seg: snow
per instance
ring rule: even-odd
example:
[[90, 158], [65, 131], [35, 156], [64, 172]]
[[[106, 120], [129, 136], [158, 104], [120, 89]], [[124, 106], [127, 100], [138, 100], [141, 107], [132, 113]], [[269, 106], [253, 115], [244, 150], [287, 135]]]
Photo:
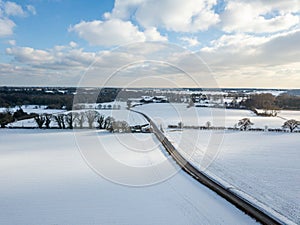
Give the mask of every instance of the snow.
[[233, 187], [235, 191], [241, 193], [256, 204], [263, 205], [266, 210], [288, 221], [288, 224], [300, 224], [300, 205], [299, 199], [300, 193], [299, 182], [300, 178], [299, 137], [299, 133], [253, 132], [201, 130], [185, 129], [180, 131], [166, 129], [168, 124], [172, 124], [177, 125], [179, 121], [183, 121], [184, 125], [197, 125], [204, 126], [207, 121], [211, 121], [212, 125], [219, 126], [233, 127], [241, 118], [248, 117], [254, 123], [253, 127], [263, 128], [267, 126], [270, 128], [280, 128], [286, 119], [299, 118], [300, 111], [281, 111], [279, 115], [286, 118], [276, 117], [263, 117], [257, 116], [250, 111], [244, 110], [205, 108], [188, 108], [183, 104], [149, 104], [133, 108], [145, 113], [164, 128], [165, 134], [173, 144], [183, 155], [187, 159], [200, 169], [204, 169], [206, 173], [230, 187]]
[[[116, 110], [96, 110], [99, 114], [104, 116], [105, 118], [109, 116], [121, 121], [127, 121], [129, 125], [143, 125], [148, 123], [142, 115], [124, 109]], [[38, 127], [37, 124], [34, 119], [25, 119], [27, 120], [22, 120], [14, 122], [8, 124], [8, 127], [16, 127], [20, 128], [21, 127], [34, 128]], [[83, 110], [64, 111], [60, 111], [56, 114], [54, 110], [53, 116], [60, 113], [67, 114], [71, 112], [78, 112], [76, 113], [84, 112], [90, 110], [95, 110], [93, 109], [87, 109]], [[58, 127], [57, 123], [56, 123], [53, 118], [50, 124], [50, 127]], [[83, 127], [88, 127], [88, 124], [86, 120], [83, 125], [85, 126]], [[94, 125], [96, 128], [97, 124], [95, 121]]]
[[285, 110], [281, 110], [280, 112], [279, 110], [278, 116], [282, 117], [283, 118], [288, 120], [289, 119], [294, 119], [300, 121], [300, 111]]
[[[126, 170], [119, 170], [100, 158], [95, 161], [110, 171], [116, 171], [120, 180], [107, 180], [108, 173], [101, 176], [94, 172], [96, 167], [91, 167], [91, 160], [89, 166], [83, 159], [86, 152], [82, 149], [78, 150], [78, 146], [85, 146], [91, 151], [105, 156], [103, 146], [108, 148], [110, 154], [122, 165], [128, 165], [136, 170], [135, 181], [144, 180], [144, 170], [146, 166], [153, 175], [161, 174], [165, 171], [157, 171], [155, 165], [159, 165], [163, 162], [169, 164], [169, 168], [177, 169], [175, 164], [164, 153], [161, 146], [152, 134], [111, 134], [94, 130], [82, 130], [75, 133], [67, 130], [35, 130], [1, 129], [0, 134], [0, 224], [139, 224], [200, 224], [252, 224], [256, 224], [255, 221], [215, 194], [192, 179], [182, 171], [177, 172], [169, 178], [157, 183], [138, 187], [130, 185], [121, 184], [124, 179], [128, 181], [130, 177]], [[128, 148], [127, 143], [135, 149]], [[148, 146], [145, 152], [144, 146]], [[96, 139], [98, 144], [94, 145]]]
[[7, 127], [14, 128], [12, 127], [27, 128], [37, 128], [38, 126], [34, 119], [33, 118], [31, 119], [21, 120], [13, 122], [8, 124]]
[[[230, 186], [252, 197], [257, 201], [262, 203], [276, 212], [278, 212], [294, 222], [299, 224], [300, 220], [299, 214], [300, 210], [299, 198], [300, 194], [299, 184], [300, 174], [300, 168], [299, 149], [296, 147], [300, 145], [299, 134], [267, 132], [250, 132], [228, 131], [223, 132], [219, 131], [209, 131], [185, 130], [181, 132], [171, 132], [167, 133], [169, 139], [173, 141], [179, 151], [191, 162], [200, 169], [205, 165], [205, 172], [226, 182]], [[209, 149], [214, 144], [209, 141], [216, 132], [222, 139], [217, 153]], [[211, 160], [206, 158], [208, 157], [215, 157]], [[208, 163], [204, 162], [208, 159]]]
[[[185, 126], [205, 126], [209, 120], [212, 126], [221, 127], [234, 127], [241, 118], [249, 118], [254, 123], [253, 128], [258, 128], [265, 129], [266, 127], [271, 128], [280, 129], [286, 119], [293, 119], [300, 120], [300, 111], [293, 111], [283, 110], [278, 113], [278, 117], [264, 117], [255, 115], [254, 113], [248, 110], [199, 107], [195, 107], [187, 108], [187, 104], [177, 103], [171, 104], [158, 103], [154, 104], [147, 104], [135, 107], [132, 109], [144, 112], [152, 116], [153, 119], [159, 124], [166, 128], [169, 125], [177, 125], [181, 120]], [[118, 120], [122, 120], [126, 121], [131, 125], [142, 125], [148, 122], [140, 115], [126, 110], [126, 102], [110, 102], [108, 103], [103, 103], [100, 105], [120, 105], [122, 109], [104, 109], [96, 110], [98, 113], [106, 117], [111, 116]], [[44, 113], [54, 114], [61, 113], [68, 113], [71, 111], [59, 110], [53, 110], [45, 109], [45, 106], [22, 106], [23, 110], [29, 113], [33, 112], [41, 114]], [[9, 125], [11, 127], [38, 127], [33, 119], [14, 122]], [[95, 110], [98, 104], [82, 104], [87, 108], [83, 110], [75, 110], [72, 112], [82, 112], [88, 110]], [[51, 127], [57, 126], [55, 122], [51, 123]]]
[[105, 117], [110, 116], [116, 119], [117, 120], [123, 121], [127, 121], [129, 125], [141, 125], [146, 124], [148, 123], [143, 116], [134, 112], [129, 111], [125, 109], [122, 109], [118, 110], [97, 110], [98, 113], [105, 116]]
[[[8, 109], [10, 112], [14, 112], [18, 110], [20, 107], [22, 108], [24, 112], [29, 113], [27, 114], [34, 113], [41, 114], [46, 113], [50, 114], [63, 112], [67, 110], [57, 109], [47, 109], [47, 106], [43, 105], [22, 105], [21, 107], [17, 106], [12, 108], [8, 108]], [[0, 108], [0, 112], [3, 112], [7, 111], [7, 108]]]
[[281, 94], [286, 93], [286, 91], [274, 90], [255, 90], [254, 92], [244, 93], [247, 94], [251, 94], [249, 95], [253, 94], [251, 95], [256, 94], [271, 94], [275, 96], [279, 96]]
[[[121, 224], [166, 224], [207, 224], [250, 224], [255, 223], [227, 202], [197, 183], [174, 165], [152, 134], [125, 134], [113, 135], [102, 131], [90, 130], [81, 130], [74, 132], [66, 130], [0, 130], [0, 224]], [[281, 218], [287, 224], [300, 224], [299, 187], [300, 162], [298, 149], [299, 143], [299, 134], [267, 132], [209, 131], [192, 130], [174, 131], [166, 129], [168, 125], [176, 125], [182, 121], [184, 125], [205, 126], [208, 120], [212, 126], [233, 127], [241, 118], [248, 117], [254, 123], [253, 128], [280, 128], [286, 119], [300, 119], [300, 111], [280, 111], [277, 117], [260, 117], [247, 110], [193, 107], [187, 109], [187, 104], [143, 104], [133, 108], [147, 114], [166, 131], [166, 135], [186, 158], [219, 182], [229, 187], [235, 192], [274, 215]], [[125, 102], [119, 110], [97, 110], [100, 114], [129, 122], [130, 125], [145, 124], [146, 120], [139, 114], [125, 110]], [[36, 125], [34, 120], [17, 121], [24, 126]], [[48, 215], [55, 215], [52, 219]], [[78, 146], [81, 151], [77, 151]]]
[[[267, 125], [268, 128], [281, 128], [285, 120], [279, 117], [264, 117], [255, 115], [254, 113], [248, 110], [232, 109], [217, 108], [201, 107], [193, 107], [187, 108], [187, 104], [175, 103], [170, 104], [148, 104], [140, 106], [134, 107], [133, 109], [143, 112], [151, 116], [158, 124], [162, 124], [165, 128], [169, 125], [177, 125], [181, 120], [185, 126], [206, 126], [207, 121], [210, 121], [212, 126], [221, 127], [233, 127], [237, 124], [240, 119], [245, 118], [250, 118], [251, 123], [254, 123], [253, 128], [260, 128], [264, 129]], [[285, 115], [286, 111], [282, 111], [280, 115]], [[300, 115], [300, 111], [298, 111], [298, 115]]]

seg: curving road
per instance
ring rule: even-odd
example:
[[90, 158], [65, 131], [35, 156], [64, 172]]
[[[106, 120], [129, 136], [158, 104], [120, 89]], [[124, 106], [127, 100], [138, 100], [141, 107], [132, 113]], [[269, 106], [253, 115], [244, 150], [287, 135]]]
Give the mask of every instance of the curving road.
[[165, 148], [167, 151], [181, 168], [196, 180], [221, 196], [241, 210], [247, 214], [254, 218], [259, 222], [266, 225], [279, 225], [284, 223], [277, 218], [273, 217], [273, 216], [266, 213], [250, 202], [244, 199], [211, 179], [206, 175], [197, 169], [184, 158], [175, 148], [171, 143], [160, 130], [156, 125], [148, 116], [141, 112], [133, 110], [132, 111], [140, 114], [144, 116], [149, 123], [153, 130], [153, 132]]

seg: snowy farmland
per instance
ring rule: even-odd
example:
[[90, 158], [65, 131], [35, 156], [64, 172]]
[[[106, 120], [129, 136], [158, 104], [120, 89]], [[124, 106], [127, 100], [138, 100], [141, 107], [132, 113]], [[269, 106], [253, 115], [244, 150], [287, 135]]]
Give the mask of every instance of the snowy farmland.
[[299, 133], [253, 132], [227, 131], [209, 131], [191, 130], [176, 131], [166, 129], [169, 124], [178, 124], [181, 120], [186, 125], [205, 125], [205, 121], [211, 121], [213, 125], [231, 127], [240, 119], [248, 116], [254, 124], [253, 127], [263, 128], [267, 126], [270, 128], [280, 128], [286, 119], [299, 119], [300, 111], [283, 111], [279, 113], [279, 117], [260, 117], [247, 110], [227, 110], [204, 108], [188, 108], [181, 104], [150, 104], [135, 108], [148, 115], [164, 128], [167, 136], [177, 149], [191, 162], [197, 167], [201, 169], [205, 169], [206, 173], [225, 184], [243, 193], [249, 194], [251, 199], [268, 207], [272, 211], [280, 214], [287, 218], [287, 222], [298, 224], [300, 223], [300, 214], [299, 199], [300, 191], [299, 187], [300, 173], [299, 143], [300, 144]]
[[[1, 129], [0, 134], [0, 141], [1, 145], [0, 154], [0, 224], [139, 224], [256, 224], [256, 222], [220, 197], [195, 181], [182, 171], [176, 172], [176, 165], [163, 153], [162, 148], [152, 134], [121, 134], [117, 135], [93, 130], [79, 131], [75, 133], [67, 130], [37, 130]], [[116, 171], [119, 176], [112, 180], [110, 174], [99, 175], [92, 170], [83, 159], [86, 152], [78, 150], [78, 146], [86, 146], [88, 150], [100, 155], [104, 154], [102, 146], [105, 146], [113, 158], [123, 164], [129, 165], [137, 171], [143, 171], [144, 167], [153, 168], [152, 178], [165, 171], [157, 171], [155, 166], [165, 161], [176, 173], [167, 179], [151, 185], [139, 187], [119, 184], [129, 180], [134, 181], [144, 180], [143, 172], [135, 173], [134, 179], [124, 170], [118, 170], [99, 158], [95, 161], [110, 171]], [[98, 139], [98, 145], [90, 144]], [[134, 151], [125, 144], [130, 144]], [[144, 145], [138, 143], [143, 140]]]
[[[224, 133], [220, 131], [204, 131], [186, 130], [181, 132], [171, 132], [167, 133], [168, 137], [174, 144], [184, 157], [185, 157], [196, 166], [223, 183], [227, 186], [233, 187], [242, 193], [246, 193], [255, 199], [250, 199], [261, 203], [291, 220], [296, 224], [299, 224], [300, 220], [299, 214], [300, 210], [299, 198], [300, 192], [299, 184], [300, 176], [300, 169], [299, 146], [300, 142], [298, 133], [252, 132], [227, 131]], [[210, 137], [218, 134], [222, 141], [217, 152], [210, 150], [214, 143], [209, 143]], [[215, 157], [211, 160], [206, 157]], [[204, 162], [208, 159], [208, 163]], [[205, 164], [205, 168], [201, 167]]]
[[[92, 130], [31, 130], [5, 129], [0, 131], [1, 146], [0, 151], [0, 224], [67, 224], [200, 224], [239, 224], [251, 224], [256, 223], [223, 199], [196, 182], [177, 167], [152, 134], [111, 134], [106, 131]], [[299, 185], [300, 164], [297, 146], [299, 146], [299, 133], [251, 132], [228, 131], [171, 130], [167, 129], [168, 125], [176, 125], [180, 122], [189, 126], [205, 126], [209, 120], [212, 126], [234, 127], [241, 118], [248, 117], [254, 123], [253, 128], [280, 128], [286, 119], [300, 119], [300, 111], [281, 111], [277, 117], [260, 117], [247, 110], [230, 110], [194, 107], [188, 108], [186, 104], [147, 104], [132, 108], [146, 113], [164, 130], [166, 135], [187, 159], [215, 179], [279, 216], [288, 224], [296, 224], [300, 222]], [[125, 109], [126, 104], [122, 103], [119, 110], [96, 109], [92, 104], [91, 109], [106, 117], [111, 116], [118, 120], [125, 120], [131, 125], [139, 125], [147, 123], [143, 116]], [[12, 123], [8, 126], [37, 127], [35, 121], [31, 119]], [[49, 112], [45, 108], [32, 106], [23, 111], [41, 113]], [[51, 113], [67, 113], [71, 112], [59, 110]], [[75, 112], [91, 110], [87, 108]], [[50, 126], [56, 127], [54, 120]]]
[[272, 128], [281, 128], [283, 124], [286, 119], [296, 119], [300, 120], [300, 111], [287, 111], [283, 110], [278, 113], [278, 117], [268, 117], [258, 116], [254, 113], [248, 110], [232, 109], [215, 108], [201, 107], [192, 107], [188, 108], [186, 104], [177, 103], [171, 104], [149, 104], [136, 107], [133, 109], [135, 110], [143, 112], [152, 117], [152, 119], [165, 128], [169, 125], [176, 125], [180, 122], [183, 122], [184, 125], [191, 126], [205, 126], [208, 121], [211, 123], [211, 126], [222, 127], [235, 127], [239, 120], [243, 118], [249, 118], [254, 123], [253, 128], [260, 128], [264, 129], [265, 127]]
[[[94, 110], [105, 117], [111, 116], [117, 120], [123, 121], [127, 121], [130, 126], [147, 124], [147, 122], [143, 116], [127, 110], [125, 109], [120, 109], [118, 110]], [[24, 127], [39, 127], [33, 118], [29, 119], [17, 121], [9, 124], [8, 127], [17, 127], [21, 128]], [[64, 111], [54, 112], [53, 115], [59, 114], [64, 113], [62, 114], [67, 114], [71, 112], [77, 112], [75, 113], [85, 112], [91, 109], [86, 109], [84, 110]], [[52, 119], [50, 126], [53, 127], [58, 127], [57, 123], [53, 120]], [[83, 127], [88, 127], [88, 124], [86, 120], [83, 125], [85, 126]], [[96, 122], [94, 122], [94, 126], [97, 126]]]
[[0, 108], [0, 112], [4, 112], [8, 110], [13, 113], [14, 112], [21, 108], [23, 111], [29, 114], [32, 113], [40, 114], [45, 113], [51, 114], [64, 112], [67, 110], [59, 109], [48, 109], [47, 106], [43, 105], [21, 105], [23, 106], [19, 106], [8, 108]]

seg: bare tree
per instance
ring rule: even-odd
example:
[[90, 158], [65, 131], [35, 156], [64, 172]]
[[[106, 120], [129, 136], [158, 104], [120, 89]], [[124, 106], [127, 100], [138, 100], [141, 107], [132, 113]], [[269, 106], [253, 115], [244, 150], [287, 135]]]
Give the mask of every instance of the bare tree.
[[189, 100], [187, 108], [193, 107], [195, 105], [193, 100], [191, 99], [193, 98], [189, 99]]
[[0, 126], [1, 128], [5, 128], [5, 127], [8, 123], [13, 122], [14, 119], [11, 112], [8, 110], [5, 111], [7, 112], [0, 112]]
[[88, 124], [90, 129], [93, 128], [93, 125], [98, 115], [98, 112], [96, 111], [88, 110], [90, 111], [86, 111], [85, 114], [85, 115], [87, 119]]
[[244, 131], [249, 129], [253, 124], [250, 120], [249, 118], [244, 118], [240, 120], [239, 121], [238, 123], [239, 129]]
[[113, 117], [108, 116], [105, 120], [104, 123], [104, 128], [110, 131], [114, 130], [113, 129], [113, 126], [112, 125], [115, 120]]
[[50, 127], [51, 120], [52, 116], [51, 114], [44, 114], [45, 120], [45, 125], [48, 130]]
[[78, 122], [79, 128], [81, 128], [82, 130], [83, 126], [83, 125], [85, 121], [85, 113], [84, 112], [80, 112], [77, 117], [76, 120], [77, 124]]
[[37, 124], [39, 128], [42, 128], [44, 124], [45, 120], [46, 120], [44, 115], [36, 115], [34, 118], [34, 119]]
[[104, 124], [104, 120], [105, 120], [103, 115], [98, 115], [97, 120], [99, 130], [100, 129], [105, 129]]
[[53, 117], [56, 122], [58, 125], [60, 129], [64, 129], [66, 128], [65, 123], [65, 114], [57, 114], [59, 115], [54, 115]]
[[120, 128], [121, 132], [126, 133], [130, 132], [130, 128], [129, 124], [125, 121], [120, 121]]
[[109, 131], [111, 132], [122, 133], [126, 133], [130, 132], [130, 128], [129, 124], [125, 121], [112, 121], [110, 128], [109, 126]]
[[73, 126], [75, 121], [78, 116], [78, 113], [74, 112], [71, 112], [67, 114], [66, 117], [66, 122], [69, 129], [73, 129]]
[[300, 127], [300, 121], [297, 121], [293, 119], [289, 120], [285, 121], [285, 122], [282, 127], [285, 128], [287, 128], [291, 131], [289, 132], [293, 132], [296, 128], [298, 128], [299, 125]]
[[130, 109], [131, 107], [132, 101], [131, 100], [127, 100], [127, 109]]
[[181, 120], [178, 124], [178, 128], [182, 129], [184, 124], [183, 123]]

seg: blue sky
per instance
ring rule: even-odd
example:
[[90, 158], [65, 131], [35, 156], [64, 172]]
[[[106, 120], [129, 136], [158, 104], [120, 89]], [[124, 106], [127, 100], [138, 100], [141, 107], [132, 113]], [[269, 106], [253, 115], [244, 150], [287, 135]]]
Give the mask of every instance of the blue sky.
[[[215, 81], [215, 86], [226, 87], [300, 88], [300, 51], [298, 42], [300, 38], [299, 17], [299, 0], [273, 0], [275, 1], [259, 0], [248, 1], [244, 0], [164, 0], [160, 1], [148, 0], [85, 1], [81, 0], [0, 0], [0, 85], [32, 85], [41, 86], [54, 85], [77, 86], [84, 75], [90, 79], [84, 85], [105, 85], [95, 80], [105, 80], [110, 73], [131, 64], [140, 65], [130, 69], [131, 81], [152, 75], [177, 81], [176, 86], [192, 86], [205, 85], [204, 73]], [[183, 80], [182, 68], [189, 68], [183, 72], [199, 82], [193, 84]], [[157, 67], [167, 64], [179, 67], [176, 73], [173, 68]], [[119, 72], [118, 82], [123, 79], [122, 85], [129, 81]], [[163, 62], [149, 67], [147, 60]], [[147, 79], [147, 85], [152, 86], [151, 79]], [[193, 54], [200, 58], [198, 62], [193, 58]], [[189, 67], [185, 66], [182, 62], [189, 62]], [[198, 68], [198, 64], [203, 64], [203, 68]], [[144, 69], [147, 64], [148, 74]], [[128, 70], [122, 74], [128, 74]]]
[[[82, 20], [86, 20], [101, 19], [101, 15], [107, 11], [110, 11], [113, 7], [114, 1], [91, 1], [57, 0], [20, 0], [15, 2], [24, 8], [28, 5], [33, 5], [36, 11], [35, 15], [29, 15], [25, 17], [21, 16], [21, 17], [16, 16], [12, 19], [16, 24], [13, 35], [6, 38], [7, 39], [14, 39], [21, 46], [30, 46], [36, 48], [51, 48], [56, 45], [64, 45], [73, 40], [80, 41], [85, 45], [85, 41], [79, 40], [74, 34], [67, 32], [70, 25], [78, 23]], [[2, 42], [2, 46], [5, 47], [4, 43]]]

